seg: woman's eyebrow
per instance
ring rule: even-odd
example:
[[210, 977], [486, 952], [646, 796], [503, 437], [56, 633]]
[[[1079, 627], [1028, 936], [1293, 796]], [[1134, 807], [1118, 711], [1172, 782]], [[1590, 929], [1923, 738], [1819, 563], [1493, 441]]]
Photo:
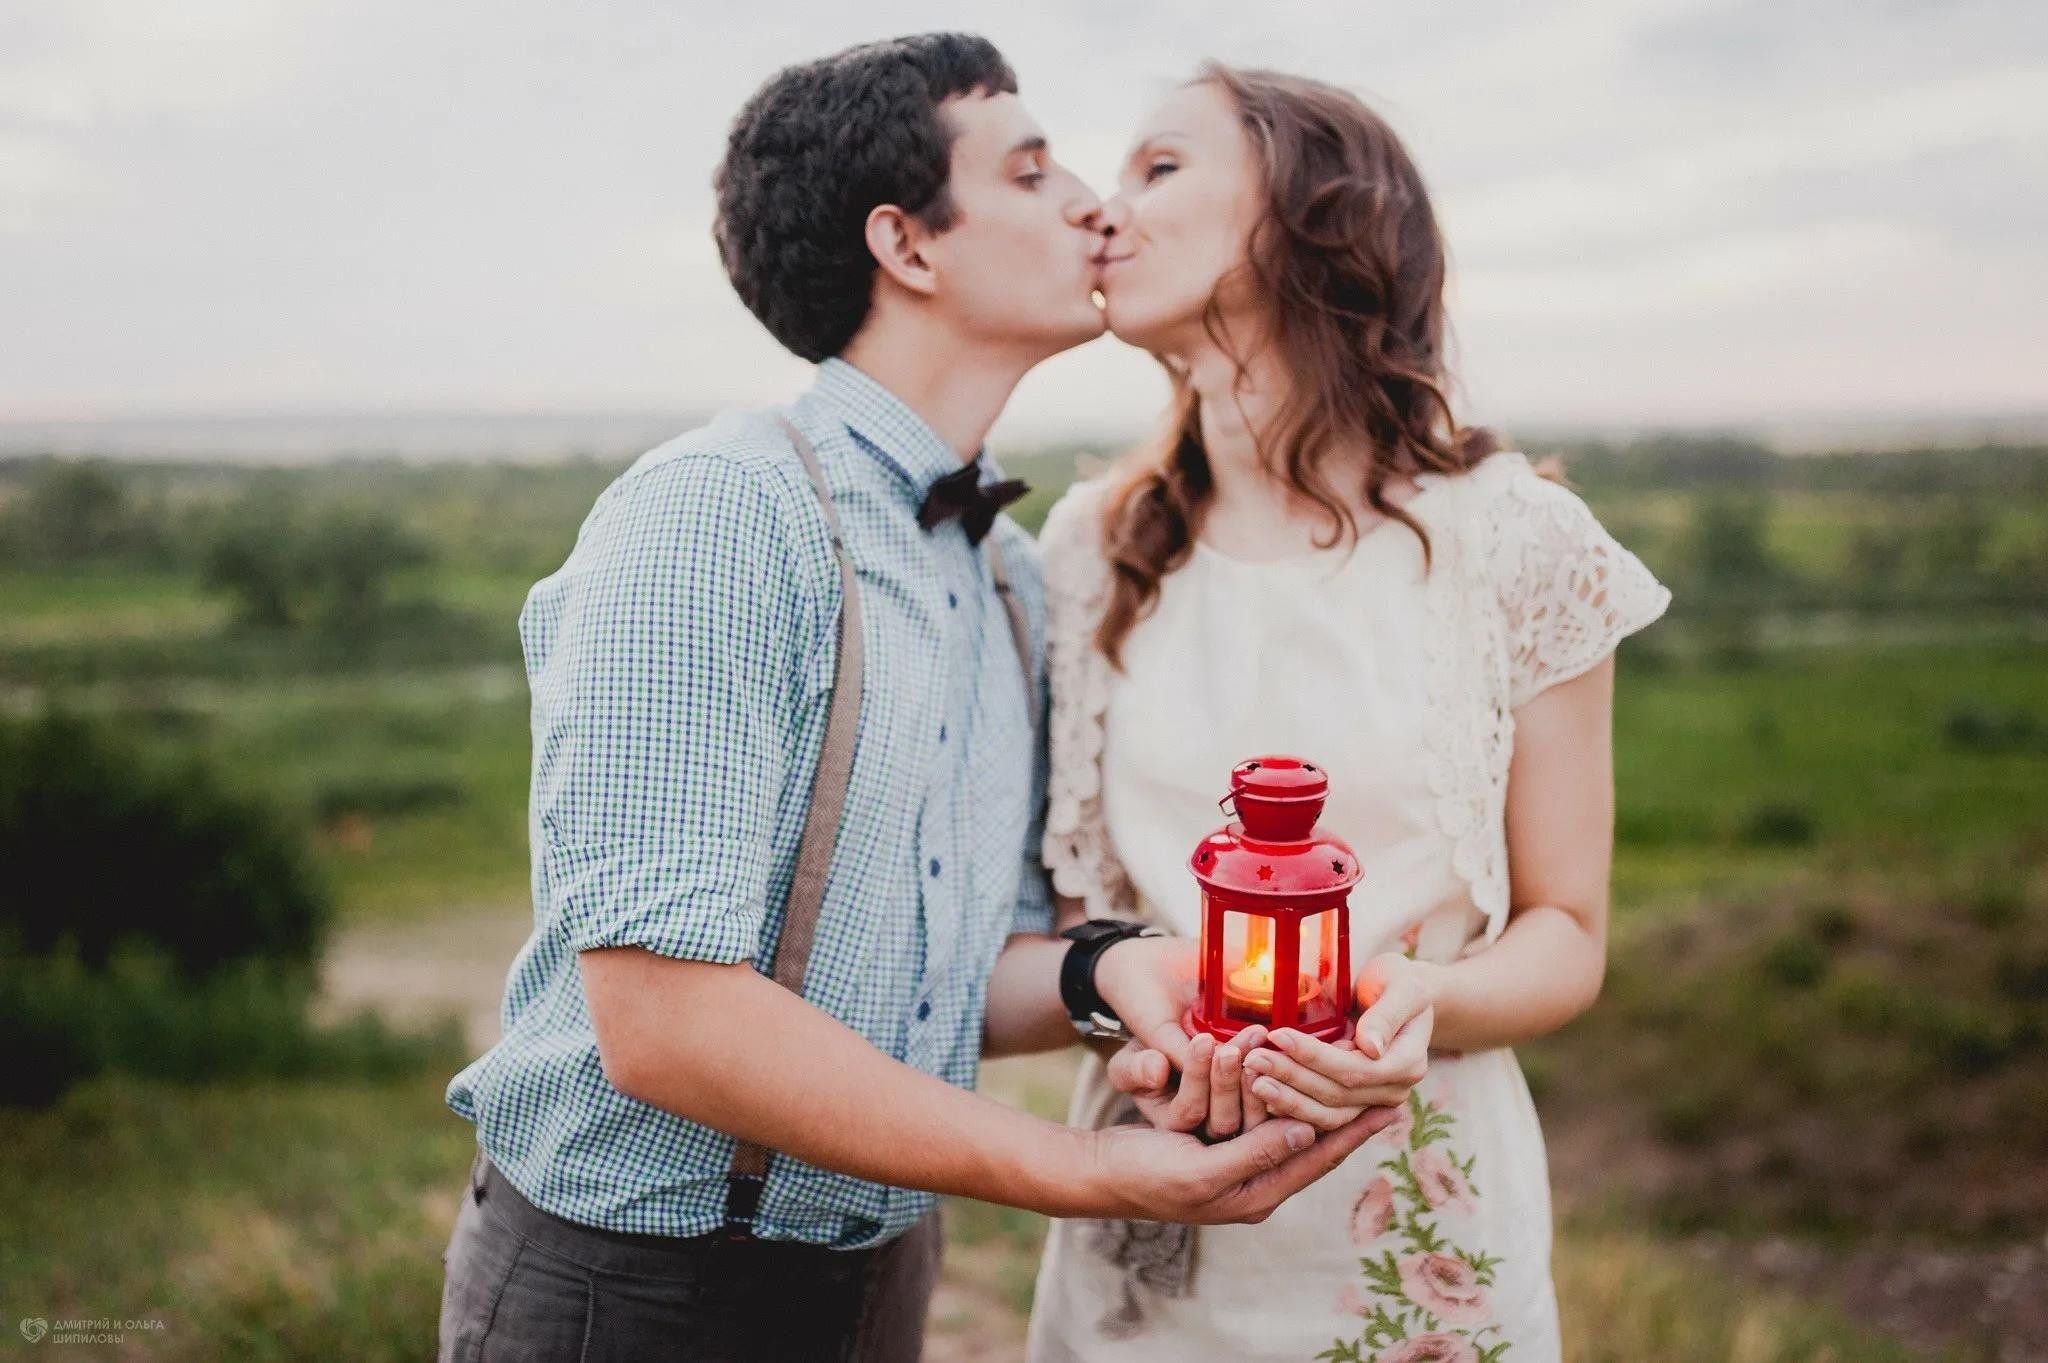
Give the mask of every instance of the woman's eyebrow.
[[1127, 160], [1136, 160], [1156, 143], [1168, 139], [1178, 139], [1185, 140], [1185, 134], [1174, 130], [1163, 130], [1148, 134], [1135, 145], [1128, 155]]

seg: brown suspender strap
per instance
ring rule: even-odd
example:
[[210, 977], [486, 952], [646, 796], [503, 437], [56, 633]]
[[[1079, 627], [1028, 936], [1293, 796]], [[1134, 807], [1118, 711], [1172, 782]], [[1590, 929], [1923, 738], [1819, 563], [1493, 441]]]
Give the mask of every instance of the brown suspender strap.
[[[828, 709], [825, 734], [814, 777], [781, 932], [770, 964], [774, 982], [801, 997], [851, 776], [857, 736], [864, 666], [863, 635], [856, 573], [821, 464], [809, 440], [786, 416], [776, 418], [795, 448], [818, 498], [839, 570], [842, 590], [835, 678]], [[726, 1231], [739, 1238], [749, 1234], [768, 1168], [769, 1149], [744, 1140], [736, 1145], [728, 1176]], [[1023, 676], [1027, 706], [1034, 730], [1037, 722], [1028, 627], [994, 542], [987, 542], [995, 588], [1004, 603]]]
[[[807, 471], [826, 523], [841, 580], [842, 600], [838, 623], [836, 671], [823, 743], [814, 776], [782, 930], [772, 959], [771, 972], [775, 982], [801, 996], [853, 765], [864, 668], [862, 625], [856, 574], [824, 473], [808, 438], [788, 419], [777, 417]], [[768, 1149], [744, 1140], [736, 1146], [728, 1177], [727, 1231], [736, 1235], [748, 1234], [768, 1166]]]

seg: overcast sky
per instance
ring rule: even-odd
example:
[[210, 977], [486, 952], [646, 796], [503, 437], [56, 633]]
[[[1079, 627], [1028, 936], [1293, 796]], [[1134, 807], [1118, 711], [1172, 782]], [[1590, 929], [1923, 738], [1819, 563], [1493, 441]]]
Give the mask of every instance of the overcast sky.
[[[704, 408], [783, 397], [806, 379], [734, 300], [709, 241], [710, 177], [731, 113], [776, 67], [865, 39], [940, 27], [975, 27], [1003, 47], [1061, 158], [1104, 187], [1141, 112], [1206, 56], [1315, 74], [1365, 94], [1408, 140], [1437, 196], [1453, 257], [1452, 313], [1471, 418], [1523, 423], [1736, 421], [1820, 413], [1961, 414], [2048, 408], [2048, 12], [2038, 0], [1467, 0], [1454, 4], [1265, 0], [971, 5], [910, 0], [712, 5], [421, 0], [16, 0], [0, 8], [0, 420], [386, 408], [505, 411]], [[1128, 428], [1146, 422], [1164, 390], [1150, 359], [1106, 339], [1049, 363], [1025, 382], [1005, 423], [1014, 436]]]

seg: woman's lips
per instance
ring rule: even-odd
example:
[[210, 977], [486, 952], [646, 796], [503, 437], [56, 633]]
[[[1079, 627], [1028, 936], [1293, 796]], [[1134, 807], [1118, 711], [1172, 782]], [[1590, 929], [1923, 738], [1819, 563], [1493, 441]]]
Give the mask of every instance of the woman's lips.
[[1126, 263], [1131, 259], [1130, 255], [1110, 257], [1098, 257], [1095, 262], [1095, 276], [1098, 287], [1107, 281], [1114, 266]]

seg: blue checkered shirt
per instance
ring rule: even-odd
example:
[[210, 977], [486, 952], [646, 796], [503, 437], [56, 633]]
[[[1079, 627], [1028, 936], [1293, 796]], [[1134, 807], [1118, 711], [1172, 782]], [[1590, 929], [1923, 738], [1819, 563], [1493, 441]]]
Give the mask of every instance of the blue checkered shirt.
[[[798, 458], [767, 414], [730, 414], [646, 453], [598, 498], [562, 568], [533, 587], [519, 621], [532, 700], [531, 846], [534, 932], [511, 968], [501, 1012], [503, 1039], [452, 1079], [445, 1096], [504, 1175], [536, 1205], [575, 1222], [623, 1231], [688, 1237], [722, 1226], [733, 1138], [623, 1094], [605, 1078], [576, 960], [581, 949], [630, 945], [675, 958], [766, 967], [790, 883], [835, 672], [840, 579], [820, 507]], [[960, 466], [959, 455], [901, 401], [850, 364], [830, 359], [788, 414], [816, 445], [861, 585], [866, 672], [855, 762], [812, 957], [805, 997], [891, 1057], [963, 1088], [977, 1080], [988, 977], [1008, 935], [1051, 930], [1050, 891], [1036, 855], [1046, 773], [1009, 627], [985, 557], [953, 520], [927, 533], [915, 517], [928, 484]], [[869, 1183], [775, 1155], [754, 1220], [759, 1236], [857, 1248], [900, 1234], [931, 1208], [932, 1195]], [[1032, 687], [1043, 697], [1044, 599], [1033, 541], [1002, 517], [993, 531], [1032, 629]]]

